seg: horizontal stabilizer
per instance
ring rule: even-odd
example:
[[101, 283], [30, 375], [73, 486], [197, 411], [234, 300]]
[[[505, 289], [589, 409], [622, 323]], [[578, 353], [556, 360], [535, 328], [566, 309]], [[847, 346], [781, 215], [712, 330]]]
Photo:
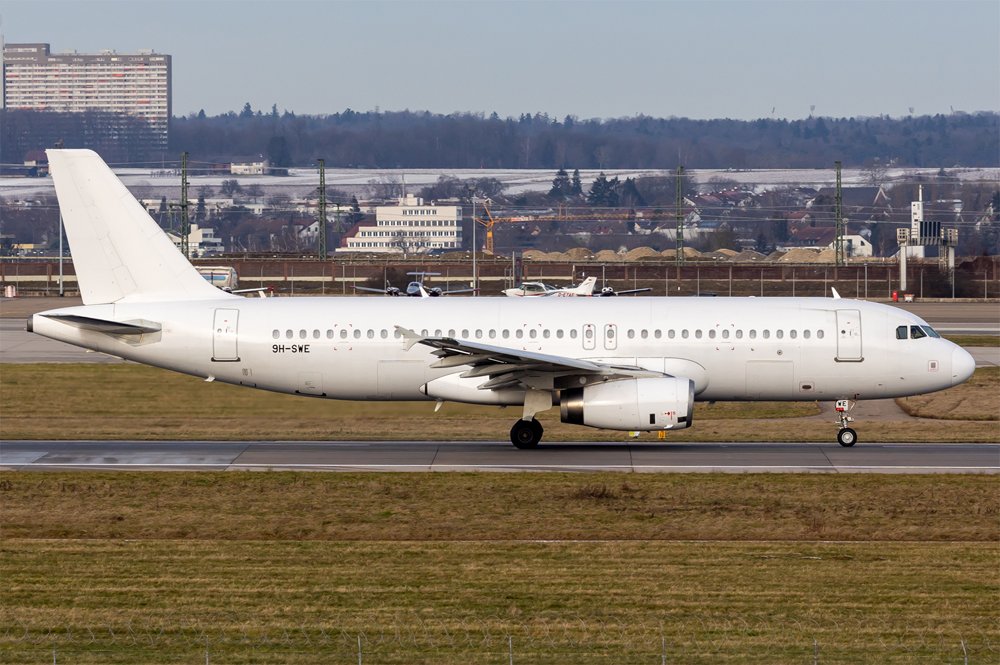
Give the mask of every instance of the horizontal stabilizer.
[[151, 322], [120, 322], [77, 315], [49, 314], [43, 314], [42, 316], [79, 328], [108, 334], [121, 335], [138, 335], [157, 332], [161, 331], [161, 325]]

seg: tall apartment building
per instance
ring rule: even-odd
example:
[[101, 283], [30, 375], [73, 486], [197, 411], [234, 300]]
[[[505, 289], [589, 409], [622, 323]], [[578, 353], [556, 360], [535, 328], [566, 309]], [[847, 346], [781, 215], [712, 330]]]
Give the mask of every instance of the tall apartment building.
[[[140, 141], [145, 149], [166, 150], [171, 112], [171, 56], [143, 50], [131, 55], [108, 50], [97, 54], [66, 53], [53, 55], [47, 43], [10, 43], [3, 46], [2, 107], [8, 111], [42, 111], [65, 114], [98, 113], [101, 121], [92, 123], [84, 131], [94, 142], [123, 140]], [[65, 128], [73, 123], [63, 122]]]
[[380, 206], [376, 208], [376, 224], [372, 226], [360, 226], [354, 236], [345, 238], [343, 247], [337, 248], [336, 252], [387, 253], [424, 253], [440, 249], [462, 249], [462, 234], [461, 230], [462, 208], [458, 206], [424, 204], [423, 199], [411, 196], [399, 199], [396, 206]]

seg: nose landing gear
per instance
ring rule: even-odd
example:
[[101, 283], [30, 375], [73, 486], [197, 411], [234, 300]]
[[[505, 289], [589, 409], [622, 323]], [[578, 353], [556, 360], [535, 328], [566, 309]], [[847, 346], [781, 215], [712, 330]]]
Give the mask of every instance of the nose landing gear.
[[856, 431], [848, 426], [850, 423], [854, 422], [854, 418], [847, 414], [856, 406], [856, 403], [846, 399], [841, 399], [836, 402], [835, 409], [838, 415], [838, 419], [837, 423], [840, 427], [837, 437], [839, 444], [844, 447], [853, 447], [857, 441], [857, 435]]

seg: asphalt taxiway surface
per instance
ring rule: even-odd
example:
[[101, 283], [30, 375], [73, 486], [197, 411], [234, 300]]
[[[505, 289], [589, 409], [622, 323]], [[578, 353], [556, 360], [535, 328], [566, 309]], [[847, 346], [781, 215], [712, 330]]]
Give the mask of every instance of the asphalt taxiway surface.
[[504, 442], [427, 442], [405, 441], [379, 442], [348, 441], [338, 442], [100, 441], [0, 441], [0, 468], [8, 470], [283, 470], [340, 471], [500, 471], [735, 472], [897, 473], [1000, 473], [1000, 444], [859, 444], [852, 448], [816, 443], [741, 443], [621, 444], [566, 442], [544, 444], [534, 450], [519, 450]]

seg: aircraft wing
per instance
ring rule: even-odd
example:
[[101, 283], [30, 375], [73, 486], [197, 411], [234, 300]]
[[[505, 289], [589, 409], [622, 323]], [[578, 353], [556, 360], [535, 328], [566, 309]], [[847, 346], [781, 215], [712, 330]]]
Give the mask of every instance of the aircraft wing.
[[390, 289], [382, 288], [376, 288], [357, 286], [352, 286], [356, 290], [377, 293], [385, 295], [397, 295], [399, 294]]
[[434, 348], [434, 355], [440, 359], [430, 366], [435, 369], [466, 366], [470, 368], [461, 374], [461, 378], [490, 377], [479, 388], [497, 390], [519, 386], [527, 388], [550, 389], [561, 379], [592, 376], [608, 378], [645, 377], [663, 376], [663, 374], [634, 366], [608, 364], [587, 360], [492, 345], [446, 337], [422, 337], [407, 329], [397, 327], [411, 347], [417, 343]]
[[603, 290], [594, 294], [597, 297], [610, 297], [626, 295], [631, 295], [639, 293], [648, 292], [652, 291], [653, 288], [647, 287], [645, 288], [640, 288], [628, 290]]

